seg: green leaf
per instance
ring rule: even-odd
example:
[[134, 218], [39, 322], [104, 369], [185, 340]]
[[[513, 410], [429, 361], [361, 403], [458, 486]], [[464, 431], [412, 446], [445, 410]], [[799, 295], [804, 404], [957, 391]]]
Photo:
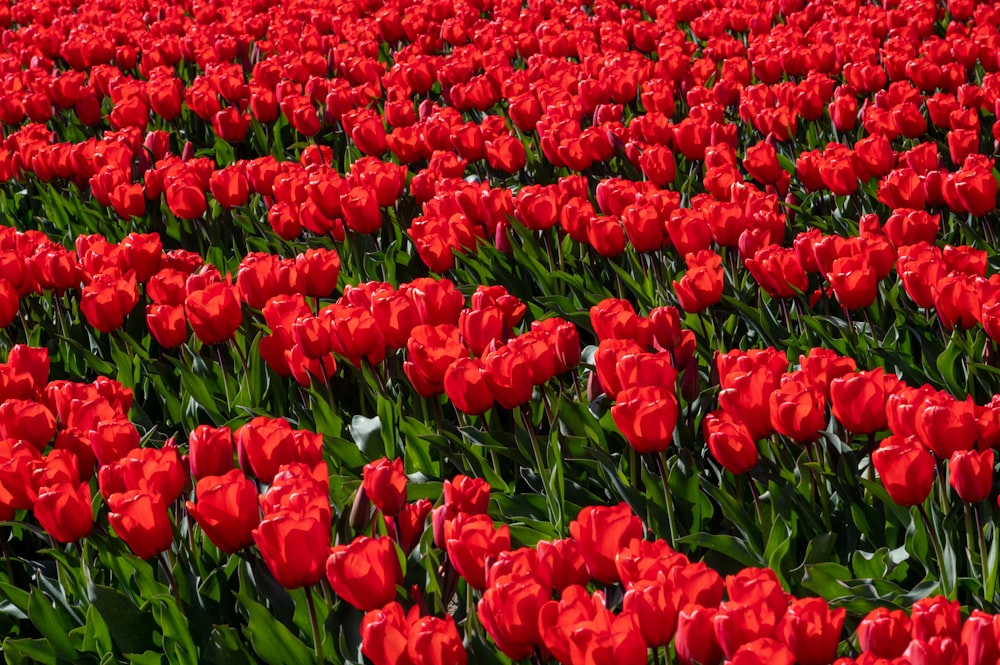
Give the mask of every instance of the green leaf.
[[172, 665], [195, 665], [199, 662], [198, 651], [191, 636], [187, 618], [178, 606], [177, 600], [173, 596], [159, 595], [150, 599], [153, 616], [160, 627], [163, 635], [162, 648], [168, 660]]
[[765, 561], [749, 549], [745, 541], [737, 537], [725, 535], [717, 535], [701, 532], [679, 538], [678, 542], [696, 547], [703, 547], [724, 555], [746, 567], [765, 567]]
[[2, 644], [2, 649], [6, 662], [11, 665], [30, 664], [57, 665], [59, 659], [51, 642], [46, 639], [18, 639], [6, 638]]
[[97, 608], [107, 625], [114, 644], [124, 653], [142, 653], [154, 647], [152, 638], [156, 625], [150, 613], [141, 611], [126, 595], [113, 588], [101, 585], [93, 585], [91, 592], [93, 606]]
[[382, 425], [379, 417], [369, 418], [355, 414], [348, 428], [352, 437], [360, 450], [368, 460], [374, 460], [385, 456], [384, 442], [381, 433]]
[[265, 662], [271, 665], [312, 665], [314, 659], [310, 648], [295, 636], [280, 622], [275, 619], [267, 609], [246, 595], [241, 593], [238, 597], [240, 604], [248, 613], [248, 622], [244, 629], [248, 636], [255, 654]]
[[28, 616], [39, 631], [52, 645], [58, 656], [72, 660], [79, 656], [68, 634], [72, 625], [67, 615], [59, 610], [40, 589], [35, 588], [30, 592], [27, 609]]

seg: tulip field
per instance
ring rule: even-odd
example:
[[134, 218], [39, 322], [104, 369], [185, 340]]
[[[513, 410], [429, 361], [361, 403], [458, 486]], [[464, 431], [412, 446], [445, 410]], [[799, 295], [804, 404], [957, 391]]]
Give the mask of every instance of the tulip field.
[[6, 664], [425, 665], [1000, 665], [1000, 459], [1000, 170], [1000, 3], [974, 0], [183, 0], [0, 0], [0, 651]]

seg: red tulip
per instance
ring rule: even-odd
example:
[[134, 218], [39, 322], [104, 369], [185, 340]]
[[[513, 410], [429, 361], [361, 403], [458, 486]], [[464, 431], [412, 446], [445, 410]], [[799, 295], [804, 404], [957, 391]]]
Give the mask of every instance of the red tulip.
[[362, 536], [345, 546], [335, 546], [326, 562], [326, 576], [338, 596], [359, 610], [366, 611], [379, 608], [392, 601], [396, 595], [396, 586], [402, 582], [403, 574], [398, 559], [396, 546], [390, 538], [369, 538]]
[[902, 655], [910, 641], [910, 620], [903, 611], [884, 608], [878, 608], [868, 614], [860, 623], [857, 630], [858, 641], [862, 651], [871, 653], [880, 658], [892, 659]]
[[173, 534], [167, 507], [160, 495], [140, 490], [135, 490], [122, 493], [114, 494], [108, 497], [109, 514], [108, 519], [115, 531], [136, 555], [143, 559], [149, 559], [158, 555], [170, 547], [173, 540]]
[[203, 476], [198, 482], [195, 489], [196, 502], [186, 501], [186, 508], [212, 542], [221, 550], [230, 554], [235, 553], [253, 544], [253, 531], [260, 523], [257, 488], [239, 469], [233, 469], [220, 476]]
[[312, 515], [299, 516], [291, 511], [276, 513], [264, 518], [252, 533], [263, 559], [277, 582], [288, 590], [313, 585], [322, 579], [325, 565], [329, 555], [331, 532], [330, 523], [324, 523]]
[[971, 450], [954, 452], [949, 461], [949, 484], [964, 502], [972, 504], [979, 503], [989, 496], [993, 484], [994, 452], [991, 448], [981, 452]]
[[879, 448], [872, 453], [872, 462], [892, 500], [899, 505], [904, 506], [918, 505], [924, 501], [931, 491], [934, 479], [935, 468], [933, 455], [913, 440], [894, 435], [885, 439], [880, 443]]
[[639, 453], [656, 453], [665, 451], [673, 439], [673, 433], [678, 413], [678, 402], [673, 392], [661, 387], [643, 386], [624, 389], [618, 393], [616, 403], [611, 410], [615, 423], [630, 445]]
[[570, 533], [579, 545], [582, 556], [592, 577], [599, 582], [607, 584], [619, 582], [619, 575], [615, 565], [615, 558], [619, 551], [634, 539], [641, 539], [643, 535], [643, 528], [641, 520], [633, 514], [627, 503], [621, 503], [613, 507], [590, 506], [583, 509], [578, 516], [570, 525]]
[[404, 470], [402, 458], [397, 458], [393, 461], [383, 458], [365, 465], [363, 472], [363, 488], [370, 501], [385, 515], [391, 517], [397, 516], [406, 504], [407, 477]]
[[831, 610], [827, 602], [819, 598], [806, 598], [793, 601], [787, 611], [777, 630], [777, 634], [783, 642], [792, 652], [800, 665], [827, 665], [835, 659], [847, 610], [843, 608]]
[[239, 300], [233, 287], [220, 282], [209, 285], [203, 289], [190, 293], [186, 298], [184, 304], [188, 320], [194, 333], [202, 343], [211, 345], [223, 343], [229, 340], [242, 322], [242, 312]]
[[32, 507], [35, 516], [42, 528], [58, 542], [63, 543], [75, 542], [89, 535], [93, 526], [93, 514], [91, 506], [91, 493], [89, 484], [83, 483], [76, 487], [67, 481], [57, 484], [44, 487], [39, 490], [37, 498]]

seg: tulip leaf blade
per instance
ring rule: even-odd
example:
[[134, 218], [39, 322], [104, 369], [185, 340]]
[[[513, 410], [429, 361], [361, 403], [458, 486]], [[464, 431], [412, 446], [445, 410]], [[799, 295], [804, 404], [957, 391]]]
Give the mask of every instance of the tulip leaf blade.
[[34, 588], [29, 594], [27, 613], [32, 622], [39, 631], [50, 643], [60, 657], [71, 659], [78, 659], [78, 652], [74, 647], [68, 634], [72, 625], [68, 616], [59, 610], [40, 589]]
[[285, 625], [273, 617], [267, 609], [244, 593], [239, 593], [237, 597], [241, 606], [248, 613], [248, 620], [243, 629], [248, 636], [254, 652], [259, 658], [270, 665], [310, 665], [314, 662], [313, 655], [308, 646], [291, 633]]

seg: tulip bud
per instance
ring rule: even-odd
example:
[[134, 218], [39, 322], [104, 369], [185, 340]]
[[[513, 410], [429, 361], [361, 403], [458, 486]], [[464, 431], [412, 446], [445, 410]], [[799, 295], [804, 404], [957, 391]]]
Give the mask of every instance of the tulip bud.
[[194, 144], [190, 141], [187, 141], [184, 146], [182, 150], [181, 159], [185, 162], [189, 161], [194, 158], [195, 152]]
[[351, 509], [350, 516], [350, 523], [352, 530], [356, 533], [364, 532], [369, 526], [371, 519], [371, 503], [367, 495], [363, 486], [357, 490]]
[[695, 400], [701, 392], [701, 378], [696, 359], [693, 355], [688, 360], [681, 379], [681, 393], [684, 399], [689, 403]]

